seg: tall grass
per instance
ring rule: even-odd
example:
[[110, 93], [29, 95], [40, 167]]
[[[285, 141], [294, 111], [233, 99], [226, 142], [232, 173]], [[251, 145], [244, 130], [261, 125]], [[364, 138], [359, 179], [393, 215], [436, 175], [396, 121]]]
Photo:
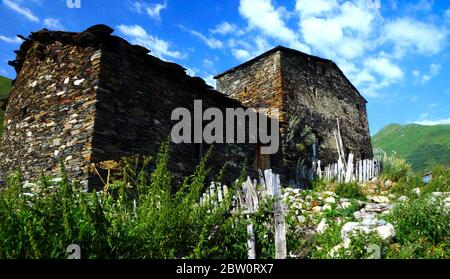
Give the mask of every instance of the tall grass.
[[209, 170], [206, 166], [210, 151], [197, 167], [194, 174], [186, 179], [179, 190], [175, 192], [171, 175], [167, 167], [169, 156], [169, 145], [166, 141], [162, 146], [156, 159], [154, 171], [149, 175], [142, 169], [138, 171], [123, 167], [121, 178], [111, 182], [106, 191], [95, 193], [84, 193], [66, 177], [63, 165], [61, 169], [61, 179], [53, 180], [44, 176], [35, 184], [23, 184], [21, 173], [13, 173], [8, 180], [8, 187], [0, 191], [0, 258], [67, 258], [66, 249], [69, 244], [80, 245], [83, 258], [155, 258], [162, 259], [185, 258], [245, 258], [247, 253], [246, 244], [247, 239], [246, 222], [241, 216], [230, 214], [232, 190], [221, 205], [213, 208], [208, 203], [198, 205]]

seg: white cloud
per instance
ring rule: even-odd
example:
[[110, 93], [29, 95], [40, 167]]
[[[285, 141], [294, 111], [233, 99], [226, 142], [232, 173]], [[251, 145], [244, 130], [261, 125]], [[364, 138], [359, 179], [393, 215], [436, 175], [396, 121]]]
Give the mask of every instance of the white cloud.
[[434, 25], [417, 21], [415, 19], [405, 18], [397, 19], [386, 24], [383, 31], [382, 42], [389, 42], [394, 44], [395, 52], [396, 56], [401, 57], [408, 51], [416, 51], [421, 54], [427, 55], [440, 53], [444, 47], [449, 32]]
[[297, 0], [296, 8], [300, 15], [300, 30], [306, 43], [328, 58], [337, 60], [341, 58], [348, 59], [353, 59], [363, 56], [366, 50], [374, 46], [370, 43], [376, 20], [376, 18], [372, 11], [367, 9], [366, 1], [349, 2], [345, 2], [340, 6], [337, 1], [327, 0], [321, 0], [317, 1], [309, 0]]
[[446, 124], [450, 124], [450, 118], [446, 118], [448, 119], [429, 120], [421, 120], [413, 122], [416, 124], [423, 125], [435, 125]]
[[170, 43], [166, 41], [160, 39], [147, 33], [141, 26], [137, 25], [119, 25], [118, 30], [122, 33], [127, 36], [131, 39], [131, 43], [141, 45], [151, 50], [152, 54], [163, 59], [166, 59], [166, 57], [175, 58], [179, 59], [185, 57], [182, 53], [178, 51], [170, 50]]
[[3, 76], [7, 74], [7, 71], [5, 69], [1, 68], [0, 69], [0, 75], [4, 75]]
[[202, 63], [204, 67], [210, 69], [214, 68], [214, 62], [209, 59], [205, 58], [203, 61], [203, 63]]
[[232, 49], [232, 53], [235, 58], [240, 61], [245, 61], [249, 59], [250, 59], [251, 55], [250, 54], [247, 50], [241, 49]]
[[64, 26], [62, 25], [58, 19], [50, 18], [45, 18], [43, 21], [44, 26], [51, 29], [58, 30], [64, 30]]
[[408, 13], [415, 12], [428, 12], [432, 10], [432, 3], [427, 0], [420, 0], [419, 2], [412, 4], [411, 4], [406, 8], [408, 12]]
[[315, 16], [321, 16], [333, 10], [338, 7], [338, 4], [336, 0], [297, 0], [296, 3], [296, 10], [299, 11], [302, 17]]
[[238, 31], [238, 29], [236, 25], [228, 23], [229, 22], [222, 22], [221, 24], [217, 25], [214, 29], [210, 30], [211, 32], [215, 34], [217, 33], [223, 35], [234, 33]]
[[160, 21], [161, 19], [160, 17], [161, 11], [167, 8], [167, 2], [161, 3], [146, 3], [142, 1], [136, 1], [138, 2], [133, 2], [131, 6], [131, 10], [141, 14], [145, 11], [149, 16], [155, 20]]
[[214, 49], [219, 49], [223, 47], [223, 43], [219, 40], [215, 39], [216, 38], [207, 37], [199, 32], [198, 31], [190, 30], [190, 33], [201, 40], [211, 48]]
[[438, 75], [440, 72], [442, 68], [443, 67], [439, 64], [431, 64], [430, 67], [429, 72], [426, 74], [422, 76], [422, 84], [423, 84], [427, 83], [430, 79]]
[[403, 72], [400, 68], [387, 58], [385, 57], [380, 57], [378, 58], [369, 58], [365, 60], [364, 64], [368, 69], [368, 70], [378, 74], [379, 75], [385, 78], [386, 81], [393, 81], [401, 79], [403, 76]]
[[162, 4], [150, 4], [150, 6], [146, 8], [147, 14], [152, 18], [158, 20], [160, 20], [160, 14], [162, 10], [167, 8], [167, 4], [166, 2]]
[[444, 15], [446, 19], [446, 20], [450, 21], [450, 8], [446, 10]]
[[286, 43], [291, 47], [305, 52], [310, 53], [310, 49], [300, 41], [297, 33], [287, 27], [280, 14], [280, 9], [276, 10], [270, 0], [241, 0], [240, 2], [239, 11], [243, 17], [247, 20], [250, 27], [261, 30], [266, 35], [280, 40]]
[[21, 44], [19, 43], [23, 42], [23, 40], [17, 37], [9, 37], [1, 35], [0, 36], [0, 40], [6, 42], [6, 43], [15, 44]]
[[24, 16], [29, 20], [34, 22], [38, 22], [40, 21], [38, 17], [33, 14], [31, 10], [25, 7], [20, 6], [19, 4], [11, 0], [3, 0], [3, 4], [7, 6], [7, 7]]
[[180, 28], [185, 31], [189, 33], [203, 41], [207, 46], [213, 49], [219, 49], [223, 47], [223, 43], [219, 40], [211, 37], [208, 37], [197, 31], [193, 30], [190, 29], [182, 25], [179, 25]]
[[412, 74], [413, 74], [414, 77], [419, 77], [420, 75], [420, 71], [418, 70], [413, 70]]

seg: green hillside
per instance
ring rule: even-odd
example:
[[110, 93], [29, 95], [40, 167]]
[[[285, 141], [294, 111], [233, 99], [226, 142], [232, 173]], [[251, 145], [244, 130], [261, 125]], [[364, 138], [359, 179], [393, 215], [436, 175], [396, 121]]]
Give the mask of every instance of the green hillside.
[[450, 166], [450, 125], [423, 126], [423, 125], [412, 124], [403, 126], [398, 124], [390, 124], [381, 130], [372, 137], [372, 141], [375, 154], [385, 151], [389, 154], [395, 151], [400, 157], [405, 159], [413, 165], [414, 170], [419, 171], [430, 169], [436, 164]]
[[11, 80], [7, 78], [0, 76], [0, 135], [2, 134], [3, 126], [3, 118], [4, 112], [2, 109], [4, 100], [6, 99], [11, 88]]

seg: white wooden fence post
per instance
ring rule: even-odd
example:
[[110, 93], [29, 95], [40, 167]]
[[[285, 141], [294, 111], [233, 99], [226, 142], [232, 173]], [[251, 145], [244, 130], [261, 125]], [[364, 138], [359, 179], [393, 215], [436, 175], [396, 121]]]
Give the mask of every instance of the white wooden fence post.
[[271, 178], [271, 187], [273, 190], [273, 195], [275, 200], [274, 209], [275, 231], [275, 259], [285, 259], [287, 255], [286, 240], [286, 228], [282, 203], [281, 198], [280, 180], [280, 176], [276, 174], [272, 174], [271, 169], [268, 173]]
[[347, 164], [347, 168], [345, 178], [345, 183], [347, 183], [351, 182], [353, 175], [353, 161], [354, 155], [351, 153], [350, 152]]
[[247, 230], [248, 238], [247, 242], [248, 250], [248, 259], [256, 259], [256, 250], [255, 237], [252, 223], [251, 223], [247, 225]]

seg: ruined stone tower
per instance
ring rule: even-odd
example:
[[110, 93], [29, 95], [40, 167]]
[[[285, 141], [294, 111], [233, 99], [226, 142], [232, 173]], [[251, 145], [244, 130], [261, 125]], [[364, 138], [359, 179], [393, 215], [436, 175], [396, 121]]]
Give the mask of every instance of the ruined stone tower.
[[276, 47], [257, 57], [225, 72], [215, 77], [217, 81], [217, 90], [241, 102], [246, 106], [258, 108], [278, 108], [280, 112], [282, 143], [283, 147], [280, 152], [269, 160], [271, 167], [284, 173], [287, 165], [293, 166], [296, 162], [290, 162], [283, 152], [287, 149], [286, 134], [289, 127], [289, 122], [295, 117], [299, 119], [301, 128], [305, 125], [309, 126], [317, 139], [317, 145], [316, 156], [322, 161], [322, 165], [333, 163], [337, 161], [338, 157], [336, 142], [333, 131], [337, 130], [337, 119], [339, 119], [345, 154], [353, 153], [358, 158], [372, 158], [372, 152], [365, 100], [337, 66], [334, 62], [284, 47]]

